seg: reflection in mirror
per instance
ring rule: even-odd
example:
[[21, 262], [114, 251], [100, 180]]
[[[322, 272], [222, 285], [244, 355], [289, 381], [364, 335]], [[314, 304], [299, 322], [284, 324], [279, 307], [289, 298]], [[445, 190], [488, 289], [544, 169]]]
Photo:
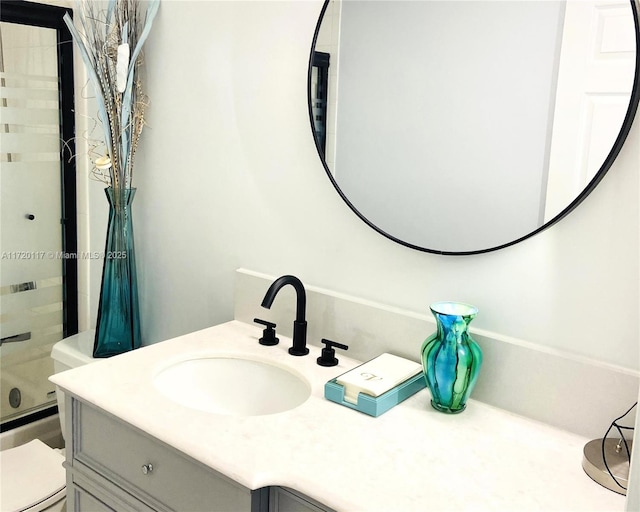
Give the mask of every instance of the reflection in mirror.
[[[636, 6], [628, 0], [547, 0], [523, 2], [471, 1], [329, 0], [319, 23], [313, 55], [328, 55], [328, 98], [316, 98], [318, 67], [310, 66], [310, 100], [315, 132], [321, 131], [324, 141], [317, 145], [330, 177], [345, 200], [363, 220], [389, 238], [420, 250], [449, 254], [484, 252], [515, 243], [554, 223], [576, 206], [596, 186], [615, 158], [629, 130], [638, 102], [638, 35]], [[327, 107], [319, 114], [323, 100]]]
[[312, 110], [313, 129], [321, 154], [325, 154], [326, 148], [327, 106], [328, 84], [328, 75], [330, 55], [327, 53], [316, 51], [313, 55], [313, 60], [311, 69], [310, 84], [313, 99]]

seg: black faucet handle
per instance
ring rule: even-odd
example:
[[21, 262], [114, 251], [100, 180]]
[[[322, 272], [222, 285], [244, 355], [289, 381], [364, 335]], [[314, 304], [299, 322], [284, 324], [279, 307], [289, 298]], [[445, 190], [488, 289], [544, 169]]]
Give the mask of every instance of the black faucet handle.
[[258, 340], [261, 345], [271, 346], [279, 344], [279, 340], [276, 336], [276, 332], [275, 329], [277, 324], [257, 318], [254, 318], [254, 322], [265, 326], [265, 329], [263, 331], [263, 336]]
[[317, 358], [317, 365], [328, 367], [338, 365], [338, 360], [335, 356], [335, 351], [334, 347], [344, 350], [348, 350], [348, 346], [343, 344], [339, 343], [326, 339], [322, 339], [321, 341], [326, 347], [322, 349], [321, 356]]

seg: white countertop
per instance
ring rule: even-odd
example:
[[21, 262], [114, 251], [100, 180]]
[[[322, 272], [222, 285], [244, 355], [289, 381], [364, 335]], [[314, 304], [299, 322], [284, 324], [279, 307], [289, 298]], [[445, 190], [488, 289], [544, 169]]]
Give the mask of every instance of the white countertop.
[[[233, 321], [52, 376], [51, 380], [65, 391], [116, 416], [251, 489], [278, 485], [292, 488], [339, 511], [395, 512], [460, 510], [515, 511], [623, 511], [625, 498], [597, 485], [581, 470], [582, 451], [587, 439], [472, 400], [462, 414], [448, 415], [435, 411], [430, 405], [430, 393], [425, 389], [376, 419], [324, 399], [324, 383], [361, 363], [336, 352], [341, 364], [328, 369], [315, 364], [321, 349], [310, 345], [310, 355], [297, 358], [286, 353], [292, 340], [279, 335], [280, 345], [268, 347], [257, 344], [262, 328]], [[292, 368], [311, 382], [312, 396], [298, 408], [278, 414], [252, 417], [221, 416], [184, 407], [161, 395], [152, 385], [154, 374], [177, 361], [202, 356], [242, 354]]]

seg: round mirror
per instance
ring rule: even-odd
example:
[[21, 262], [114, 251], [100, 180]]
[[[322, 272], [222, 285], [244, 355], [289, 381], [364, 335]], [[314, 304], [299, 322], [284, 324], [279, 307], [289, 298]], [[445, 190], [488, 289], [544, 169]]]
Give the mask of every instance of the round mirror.
[[474, 254], [503, 248], [525, 239], [554, 224], [578, 205], [600, 181], [618, 154], [631, 127], [640, 96], [640, 34], [637, 9], [633, 0], [535, 0], [524, 2], [469, 1], [329, 0], [324, 4], [315, 33], [309, 68], [309, 109], [313, 135], [327, 174], [344, 200], [361, 219], [389, 239], [418, 250], [443, 254]]

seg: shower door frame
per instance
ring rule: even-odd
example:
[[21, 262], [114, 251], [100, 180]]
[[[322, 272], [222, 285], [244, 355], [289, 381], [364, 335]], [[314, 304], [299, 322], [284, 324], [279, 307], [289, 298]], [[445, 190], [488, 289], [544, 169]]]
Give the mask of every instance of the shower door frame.
[[[63, 19], [66, 12], [73, 18], [73, 9], [18, 0], [2, 0], [2, 7], [0, 11], [0, 21], [52, 29], [56, 30], [58, 63], [60, 128], [61, 139], [66, 142], [61, 146], [60, 158], [61, 170], [61, 229], [62, 251], [65, 256], [62, 260], [63, 318], [63, 338], [78, 333], [78, 304], [77, 223], [75, 147], [75, 113], [73, 55], [73, 45], [71, 35]], [[53, 405], [4, 423], [0, 427], [2, 432], [57, 413], [57, 406]]]

